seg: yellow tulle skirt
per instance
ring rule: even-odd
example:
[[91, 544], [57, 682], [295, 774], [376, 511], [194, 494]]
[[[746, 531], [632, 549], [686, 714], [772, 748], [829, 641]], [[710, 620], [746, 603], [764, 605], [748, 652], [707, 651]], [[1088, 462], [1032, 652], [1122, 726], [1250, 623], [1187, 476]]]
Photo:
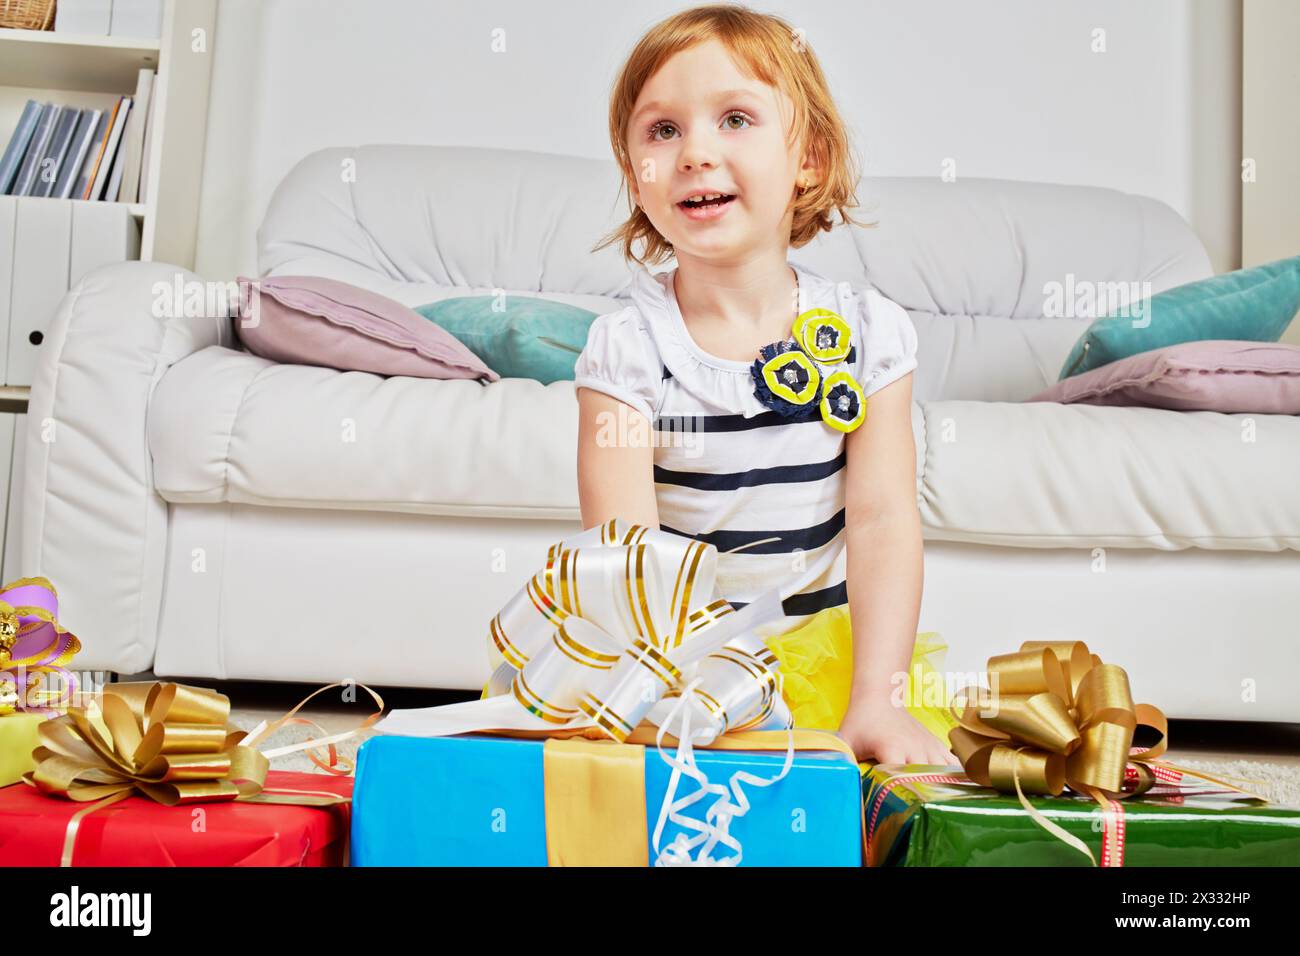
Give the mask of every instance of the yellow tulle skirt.
[[[784, 697], [798, 728], [837, 730], [848, 706], [853, 671], [853, 642], [848, 604], [822, 610], [796, 629], [765, 640], [780, 662]], [[937, 633], [927, 632], [917, 634], [911, 665], [905, 680], [895, 690], [909, 714], [947, 746], [949, 730], [958, 725], [947, 708], [950, 697], [941, 671], [947, 647]]]

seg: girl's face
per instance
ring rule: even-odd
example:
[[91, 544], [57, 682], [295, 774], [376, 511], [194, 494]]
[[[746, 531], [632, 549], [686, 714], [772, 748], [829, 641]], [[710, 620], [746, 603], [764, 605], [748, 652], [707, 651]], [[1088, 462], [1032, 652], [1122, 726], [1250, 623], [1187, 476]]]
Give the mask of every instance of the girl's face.
[[[756, 252], [777, 249], [783, 260], [788, 250], [796, 181], [815, 182], [815, 172], [800, 162], [798, 145], [787, 147], [786, 138], [793, 119], [793, 103], [784, 92], [741, 74], [720, 42], [709, 41], [675, 54], [647, 81], [639, 95], [626, 132], [633, 169], [632, 195], [661, 235], [672, 244], [679, 260], [686, 256], [710, 260], [748, 259]], [[693, 209], [684, 201], [704, 194], [719, 194], [733, 198], [701, 204]]]

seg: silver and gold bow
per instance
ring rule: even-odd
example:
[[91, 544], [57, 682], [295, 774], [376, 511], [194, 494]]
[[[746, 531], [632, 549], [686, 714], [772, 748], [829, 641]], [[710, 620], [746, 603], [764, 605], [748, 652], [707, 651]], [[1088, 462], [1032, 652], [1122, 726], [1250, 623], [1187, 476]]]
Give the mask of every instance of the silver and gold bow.
[[[378, 732], [415, 736], [441, 736], [480, 730], [582, 730], [621, 742], [646, 718], [658, 726], [677, 703], [690, 709], [690, 726], [707, 730], [703, 740], [732, 731], [789, 728], [792, 720], [780, 692], [778, 660], [753, 629], [783, 614], [778, 592], [772, 591], [738, 611], [719, 594], [715, 583], [718, 553], [715, 546], [684, 536], [614, 519], [551, 546], [545, 564], [489, 623], [488, 644], [494, 668], [481, 700], [429, 708], [394, 711], [376, 726]], [[677, 700], [688, 685], [693, 688], [686, 701]]]

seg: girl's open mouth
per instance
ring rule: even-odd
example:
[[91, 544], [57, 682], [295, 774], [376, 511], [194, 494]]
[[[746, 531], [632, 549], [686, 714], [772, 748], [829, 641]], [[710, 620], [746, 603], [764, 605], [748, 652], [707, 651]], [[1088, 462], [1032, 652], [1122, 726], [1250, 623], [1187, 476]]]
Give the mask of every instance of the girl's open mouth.
[[723, 195], [717, 198], [696, 200], [685, 200], [677, 204], [678, 208], [682, 210], [688, 218], [695, 220], [713, 219], [722, 215], [735, 198], [735, 195]]

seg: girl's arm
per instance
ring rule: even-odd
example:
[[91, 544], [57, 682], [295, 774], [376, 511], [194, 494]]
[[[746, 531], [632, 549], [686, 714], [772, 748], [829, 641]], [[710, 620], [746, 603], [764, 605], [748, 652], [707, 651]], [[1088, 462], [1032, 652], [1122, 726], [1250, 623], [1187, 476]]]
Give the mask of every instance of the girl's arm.
[[853, 640], [853, 677], [849, 705], [840, 730], [860, 760], [875, 759], [883, 763], [949, 764], [956, 761], [945, 745], [893, 701], [899, 678], [911, 668], [923, 581], [923, 550], [920, 516], [916, 501], [916, 452], [911, 423], [912, 376], [911, 372], [870, 396], [866, 422], [846, 436], [847, 455], [846, 502], [847, 587]]
[[613, 518], [658, 529], [659, 524], [653, 479], [653, 432], [644, 415], [617, 399], [589, 388], [580, 387], [576, 390], [579, 408], [579, 427], [577, 461], [578, 483], [583, 528], [587, 529]]

